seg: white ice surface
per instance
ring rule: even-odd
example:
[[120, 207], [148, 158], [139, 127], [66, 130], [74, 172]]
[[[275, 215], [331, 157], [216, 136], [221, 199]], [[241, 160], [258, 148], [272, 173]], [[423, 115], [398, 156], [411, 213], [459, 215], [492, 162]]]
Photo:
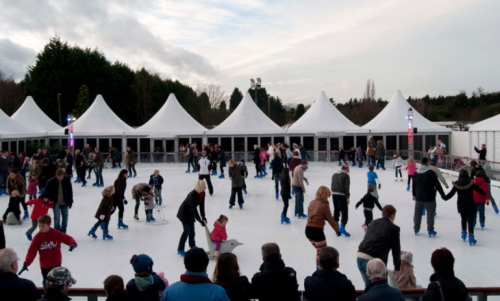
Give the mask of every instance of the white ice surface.
[[[184, 173], [186, 164], [144, 164], [137, 166], [138, 177], [128, 179], [126, 196], [130, 203], [125, 208], [124, 222], [131, 227], [126, 230], [117, 230], [117, 213], [113, 214], [109, 229], [114, 241], [103, 241], [101, 229], [96, 230], [99, 237], [96, 241], [86, 235], [96, 221], [94, 216], [101, 199], [101, 188], [89, 186], [83, 188], [74, 183], [74, 204], [69, 214], [68, 234], [74, 237], [79, 246], [70, 253], [67, 246], [62, 246], [63, 266], [68, 267], [77, 281], [76, 288], [101, 288], [104, 279], [111, 274], [121, 275], [126, 282], [134, 276], [129, 261], [133, 254], [146, 253], [154, 259], [154, 271], [164, 271], [170, 283], [176, 282], [184, 271], [183, 259], [175, 253], [182, 228], [176, 216], [179, 205], [193, 188], [197, 175]], [[429, 238], [426, 233], [425, 217], [422, 224], [421, 235], [413, 235], [413, 203], [410, 192], [406, 191], [406, 172], [404, 182], [394, 182], [394, 172], [391, 167], [385, 171], [377, 171], [383, 187], [379, 192], [381, 204], [393, 204], [398, 210], [395, 223], [401, 227], [401, 247], [414, 253], [414, 266], [418, 284], [426, 287], [432, 271], [430, 260], [432, 251], [441, 247], [449, 247], [456, 259], [455, 267], [456, 275], [468, 286], [500, 286], [498, 251], [500, 244], [500, 216], [496, 215], [490, 205], [486, 209], [486, 229], [475, 228], [478, 245], [472, 247], [460, 239], [460, 220], [456, 207], [456, 196], [447, 202], [438, 199], [435, 229], [438, 233], [436, 237]], [[214, 220], [222, 213], [229, 217], [227, 234], [245, 244], [235, 249], [242, 274], [251, 279], [262, 262], [260, 248], [265, 242], [276, 242], [280, 247], [285, 265], [295, 268], [301, 289], [303, 289], [304, 278], [315, 271], [315, 250], [304, 235], [306, 220], [294, 218], [294, 198], [287, 213], [292, 221], [290, 225], [280, 224], [280, 215], [283, 203], [274, 199], [274, 183], [269, 175], [263, 179], [254, 179], [254, 169], [249, 165], [250, 174], [247, 183], [249, 195], [244, 195], [245, 202], [244, 209], [228, 209], [230, 190], [230, 180], [212, 177], [215, 193], [206, 197], [206, 209], [207, 217], [211, 230]], [[355, 166], [351, 171], [351, 200], [347, 229], [351, 234], [351, 238], [337, 237], [329, 225], [324, 226], [328, 244], [338, 249], [340, 253], [340, 270], [352, 281], [357, 289], [363, 289], [362, 279], [356, 265], [356, 252], [364, 234], [362, 227], [364, 220], [362, 208], [354, 211], [354, 205], [366, 192], [366, 168], [359, 169]], [[139, 210], [140, 222], [133, 221], [134, 202], [130, 191], [133, 185], [142, 182], [147, 182], [154, 169], [159, 169], [165, 180], [163, 187], [164, 212], [168, 223], [161, 225], [145, 223], [143, 203]], [[328, 165], [313, 162], [305, 173], [310, 182], [305, 195], [305, 212], [317, 189], [321, 184], [330, 187], [331, 177], [339, 168], [336, 164]], [[5, 226], [7, 246], [16, 249], [22, 265], [30, 243], [26, 238], [25, 233], [31, 224], [29, 220], [21, 226]], [[29, 271], [21, 275], [41, 286], [41, 276], [37, 256]], [[119, 169], [105, 169], [103, 173], [105, 184], [112, 185], [118, 173]], [[197, 223], [196, 230], [197, 246], [207, 248], [204, 230]], [[0, 212], [4, 213], [9, 199], [5, 196], [0, 199]], [[500, 202], [499, 188], [493, 188], [493, 195]], [[212, 260], [208, 268], [208, 275], [212, 275], [215, 264]], [[380, 211], [375, 209], [374, 218], [380, 217]], [[455, 178], [447, 176], [449, 184]], [[391, 256], [388, 268], [393, 268]], [[159, 215], [155, 211], [154, 215], [159, 221]]]

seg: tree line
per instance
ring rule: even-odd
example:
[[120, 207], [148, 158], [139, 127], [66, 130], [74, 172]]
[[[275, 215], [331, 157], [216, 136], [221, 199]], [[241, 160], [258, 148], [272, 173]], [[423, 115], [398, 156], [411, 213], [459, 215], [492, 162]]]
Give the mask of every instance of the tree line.
[[[223, 122], [236, 108], [243, 97], [243, 91], [236, 87], [229, 96], [219, 85], [207, 84], [191, 87], [176, 80], [161, 78], [159, 74], [152, 73], [144, 68], [133, 70], [121, 61], [111, 62], [97, 49], [84, 48], [64, 42], [58, 37], [53, 37], [38, 54], [34, 65], [29, 66], [24, 78], [18, 83], [0, 71], [0, 108], [9, 115], [13, 114], [20, 106], [27, 95], [31, 95], [45, 114], [59, 124], [58, 99], [62, 116], [71, 113], [77, 117], [84, 113], [98, 94], [102, 94], [110, 108], [126, 123], [135, 127], [144, 124], [162, 107], [170, 93], [174, 93], [182, 106], [194, 119], [209, 128]], [[485, 92], [481, 87], [468, 96], [464, 91], [452, 96], [409, 98], [409, 102], [420, 114], [433, 121], [454, 120], [458, 121], [475, 122], [500, 113], [500, 92]], [[280, 126], [300, 118], [310, 106], [302, 104], [284, 104], [279, 96], [270, 95], [264, 86], [256, 90], [251, 88], [247, 90], [261, 110]], [[375, 99], [375, 83], [369, 79], [362, 99], [354, 98], [344, 103], [336, 103], [333, 99], [329, 99], [346, 117], [356, 124], [364, 125], [377, 115], [388, 102], [380, 98]]]

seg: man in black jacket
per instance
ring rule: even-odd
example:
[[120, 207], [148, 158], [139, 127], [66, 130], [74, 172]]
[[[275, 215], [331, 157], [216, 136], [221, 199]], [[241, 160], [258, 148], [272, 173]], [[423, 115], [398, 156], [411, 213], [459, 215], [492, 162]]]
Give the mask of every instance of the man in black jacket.
[[273, 155], [274, 157], [272, 161], [270, 163], [272, 171], [272, 178], [275, 182], [275, 197], [277, 201], [279, 198], [279, 185], [283, 168], [283, 162], [282, 158], [277, 154], [279, 153], [275, 151]]
[[267, 243], [262, 246], [262, 253], [263, 263], [260, 268], [260, 272], [256, 273], [252, 278], [251, 291], [253, 295], [251, 298], [261, 301], [286, 301], [299, 300], [298, 289], [298, 285], [296, 275], [296, 271], [292, 268], [286, 267], [281, 257], [279, 246], [275, 243]]
[[304, 284], [305, 289], [304, 296], [309, 301], [343, 300], [342, 301], [356, 300], [355, 289], [351, 281], [343, 274], [337, 271], [339, 264], [339, 252], [334, 248], [328, 246], [320, 250], [319, 257], [319, 269], [310, 276], [306, 277]]
[[415, 202], [414, 223], [414, 231], [415, 235], [419, 233], [421, 222], [423, 209], [425, 208], [427, 212], [427, 228], [429, 237], [435, 236], [437, 234], [434, 230], [434, 215], [436, 208], [436, 189], [444, 200], [445, 195], [436, 173], [431, 170], [428, 165], [428, 160], [425, 156], [421, 161], [421, 165], [417, 170], [414, 176], [413, 190], [412, 188], [413, 198]]
[[[66, 233], [67, 226], [68, 220], [68, 210], [72, 207], [73, 201], [73, 197], [72, 184], [69, 178], [64, 176], [64, 170], [58, 169], [56, 172], [56, 176], [48, 180], [46, 185], [45, 190], [41, 197], [53, 201], [55, 204], [53, 209], [54, 215], [54, 229], [59, 230], [64, 233]], [[62, 215], [62, 223], [60, 223], [61, 217]]]
[[[481, 150], [480, 150], [475, 146], [474, 145], [474, 149], [479, 155], [479, 160], [486, 160], [486, 153], [487, 155], [486, 145], [484, 144], [481, 145]], [[483, 163], [482, 161], [481, 163]]]
[[401, 263], [400, 252], [401, 248], [400, 243], [400, 227], [394, 224], [396, 213], [396, 209], [391, 205], [385, 205], [382, 210], [382, 217], [371, 222], [369, 226], [366, 234], [358, 249], [357, 258], [357, 262], [358, 268], [367, 287], [370, 283], [370, 280], [368, 279], [366, 274], [368, 261], [375, 258], [379, 258], [387, 265], [389, 251], [392, 251], [394, 267], [394, 270], [399, 271]]
[[32, 281], [17, 277], [18, 267], [18, 257], [15, 251], [10, 248], [0, 250], [0, 294], [3, 300], [24, 300], [22, 301], [38, 300], [41, 296], [38, 292], [36, 286]]

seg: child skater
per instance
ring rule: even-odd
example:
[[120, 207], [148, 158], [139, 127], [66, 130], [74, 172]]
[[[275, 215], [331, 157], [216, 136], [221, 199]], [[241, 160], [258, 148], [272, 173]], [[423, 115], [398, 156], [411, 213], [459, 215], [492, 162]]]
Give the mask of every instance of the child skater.
[[414, 175], [417, 168], [416, 162], [412, 156], [410, 156], [407, 160], [405, 169], [406, 168], [408, 172], [407, 192], [408, 191], [410, 191], [410, 185], [413, 180]]
[[342, 166], [342, 159], [344, 162], [344, 164], [348, 164], [347, 163], [345, 160], [345, 152], [343, 148], [339, 148], [339, 152], [338, 156], [339, 164], [338, 166]]
[[95, 232], [102, 223], [103, 236], [103, 240], [107, 239], [111, 240], [114, 238], [108, 234], [108, 227], [110, 218], [113, 210], [114, 210], [113, 203], [113, 196], [115, 192], [115, 187], [112, 185], [106, 187], [102, 192], [103, 197], [100, 204], [98, 209], [95, 215], [98, 221], [96, 223], [91, 229], [87, 235], [95, 239], [98, 237], [95, 234]]
[[70, 246], [69, 251], [73, 251], [77, 246], [76, 241], [70, 236], [60, 231], [54, 229], [50, 227], [52, 220], [50, 216], [44, 215], [38, 219], [38, 226], [40, 231], [34, 236], [29, 248], [24, 262], [23, 267], [19, 273], [20, 276], [24, 271], [28, 271], [28, 267], [34, 260], [38, 251], [39, 255], [39, 259], [43, 280], [42, 284], [44, 285], [49, 271], [56, 267], [61, 266], [62, 262], [61, 244], [63, 243]]
[[395, 169], [395, 181], [398, 181], [398, 173], [399, 171], [400, 181], [404, 181], [403, 180], [401, 169], [404, 165], [406, 165], [402, 158], [399, 156], [398, 152], [394, 152], [392, 164], [393, 169]]
[[379, 202], [377, 197], [374, 196], [374, 191], [372, 187], [368, 187], [367, 194], [355, 205], [356, 211], [360, 205], [363, 204], [365, 220], [365, 222], [362, 226], [366, 233], [369, 225], [373, 219], [373, 209], [376, 205], [382, 212], [382, 208]]
[[356, 153], [356, 157], [358, 164], [358, 168], [362, 168], [363, 166], [363, 157], [364, 157], [361, 147], [358, 147]]
[[29, 200], [36, 199], [37, 195], [37, 187], [39, 183], [38, 180], [36, 172], [31, 172], [28, 181], [28, 186], [27, 193], [29, 196]]
[[161, 194], [162, 190], [162, 185], [164, 181], [163, 177], [159, 174], [159, 170], [154, 170], [154, 175], [153, 173], [150, 177], [149, 183], [154, 189], [155, 201], [155, 205], [159, 207], [162, 207], [162, 198]]
[[417, 287], [416, 283], [416, 279], [413, 268], [412, 262], [413, 258], [413, 254], [408, 251], [401, 251], [401, 266], [399, 272], [394, 271], [394, 278], [397, 284], [399, 289], [416, 289]]
[[[80, 160], [79, 162], [79, 166], [77, 166], [77, 175], [80, 180], [82, 183], [82, 187], [85, 187], [87, 182], [86, 179], [85, 174], [86, 176], [86, 165], [85, 160]], [[90, 171], [89, 174], [90, 176]]]
[[214, 228], [211, 233], [210, 235], [212, 240], [215, 244], [215, 251], [213, 255], [213, 256], [217, 260], [221, 242], [227, 240], [228, 235], [227, 237], [226, 227], [228, 220], [227, 216], [221, 214], [219, 218], [214, 222]]
[[20, 207], [19, 207], [22, 200], [22, 199], [19, 195], [19, 194], [18, 190], [13, 190], [10, 197], [8, 206], [3, 216], [3, 223], [6, 224], [6, 219], [9, 213], [12, 212], [16, 218], [18, 224], [21, 225], [22, 223], [20, 216], [21, 212]]
[[[477, 171], [473, 180], [477, 186], [483, 190], [485, 194], [484, 196], [476, 191], [473, 192], [473, 195], [480, 221], [480, 225], [482, 229], [485, 227], [485, 204], [489, 206], [490, 194], [488, 187], [488, 183], [484, 180], [484, 175], [481, 171]], [[477, 214], [475, 214], [474, 219], [474, 227], [477, 222]]]
[[31, 199], [26, 202], [26, 204], [30, 205], [34, 205], [34, 209], [33, 209], [30, 217], [32, 221], [32, 226], [26, 233], [28, 240], [32, 241], [32, 235], [38, 225], [38, 219], [42, 216], [47, 215], [48, 213], [49, 208], [53, 208], [55, 203], [51, 201], [46, 198], [38, 198], [36, 199]]
[[368, 184], [368, 188], [372, 188], [373, 192], [373, 195], [378, 199], [379, 197], [377, 189], [377, 183], [378, 185], [378, 189], [381, 189], [381, 184], [379, 180], [378, 176], [376, 172], [374, 172], [374, 167], [373, 165], [369, 165], [369, 171], [367, 174]]
[[289, 204], [289, 200], [291, 199], [291, 184], [290, 173], [289, 168], [283, 168], [280, 181], [281, 187], [281, 196], [283, 200], [284, 205], [283, 207], [283, 211], [281, 215], [281, 224], [286, 223], [286, 224], [290, 224], [290, 220], [287, 216], [287, 212]]
[[259, 154], [260, 160], [260, 169], [262, 173], [263, 171], [263, 177], [267, 175], [265, 163], [269, 155], [265, 149], [263, 148], [262, 147]]

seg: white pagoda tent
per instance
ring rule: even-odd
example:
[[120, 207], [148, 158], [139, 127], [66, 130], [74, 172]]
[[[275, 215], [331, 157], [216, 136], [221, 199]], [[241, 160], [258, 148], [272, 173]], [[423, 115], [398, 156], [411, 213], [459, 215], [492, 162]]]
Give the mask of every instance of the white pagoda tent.
[[430, 145], [436, 145], [437, 140], [442, 140], [448, 147], [450, 144], [451, 129], [438, 125], [422, 116], [419, 112], [414, 109], [403, 96], [398, 89], [385, 108], [373, 119], [362, 127], [366, 130], [377, 140], [383, 139], [386, 143], [386, 149], [391, 150], [408, 150], [408, 139], [407, 137], [409, 124], [407, 118], [410, 108], [413, 114], [413, 119], [414, 135], [414, 151], [427, 151]]
[[11, 117], [12, 119], [30, 129], [35, 132], [44, 133], [55, 131], [62, 128], [52, 120], [40, 109], [31, 96], [27, 96], [24, 102], [21, 106]]
[[[474, 147], [480, 148], [481, 144], [485, 144], [487, 149], [486, 160], [500, 162], [500, 114], [497, 115], [474, 124], [469, 128], [470, 142], [470, 157], [477, 158], [478, 154], [475, 152]], [[496, 169], [500, 168], [500, 164], [494, 164], [494, 168]]]
[[25, 126], [10, 118], [4, 111], [0, 109], [0, 140], [22, 138], [34, 137], [38, 137], [42, 136], [42, 134]]

